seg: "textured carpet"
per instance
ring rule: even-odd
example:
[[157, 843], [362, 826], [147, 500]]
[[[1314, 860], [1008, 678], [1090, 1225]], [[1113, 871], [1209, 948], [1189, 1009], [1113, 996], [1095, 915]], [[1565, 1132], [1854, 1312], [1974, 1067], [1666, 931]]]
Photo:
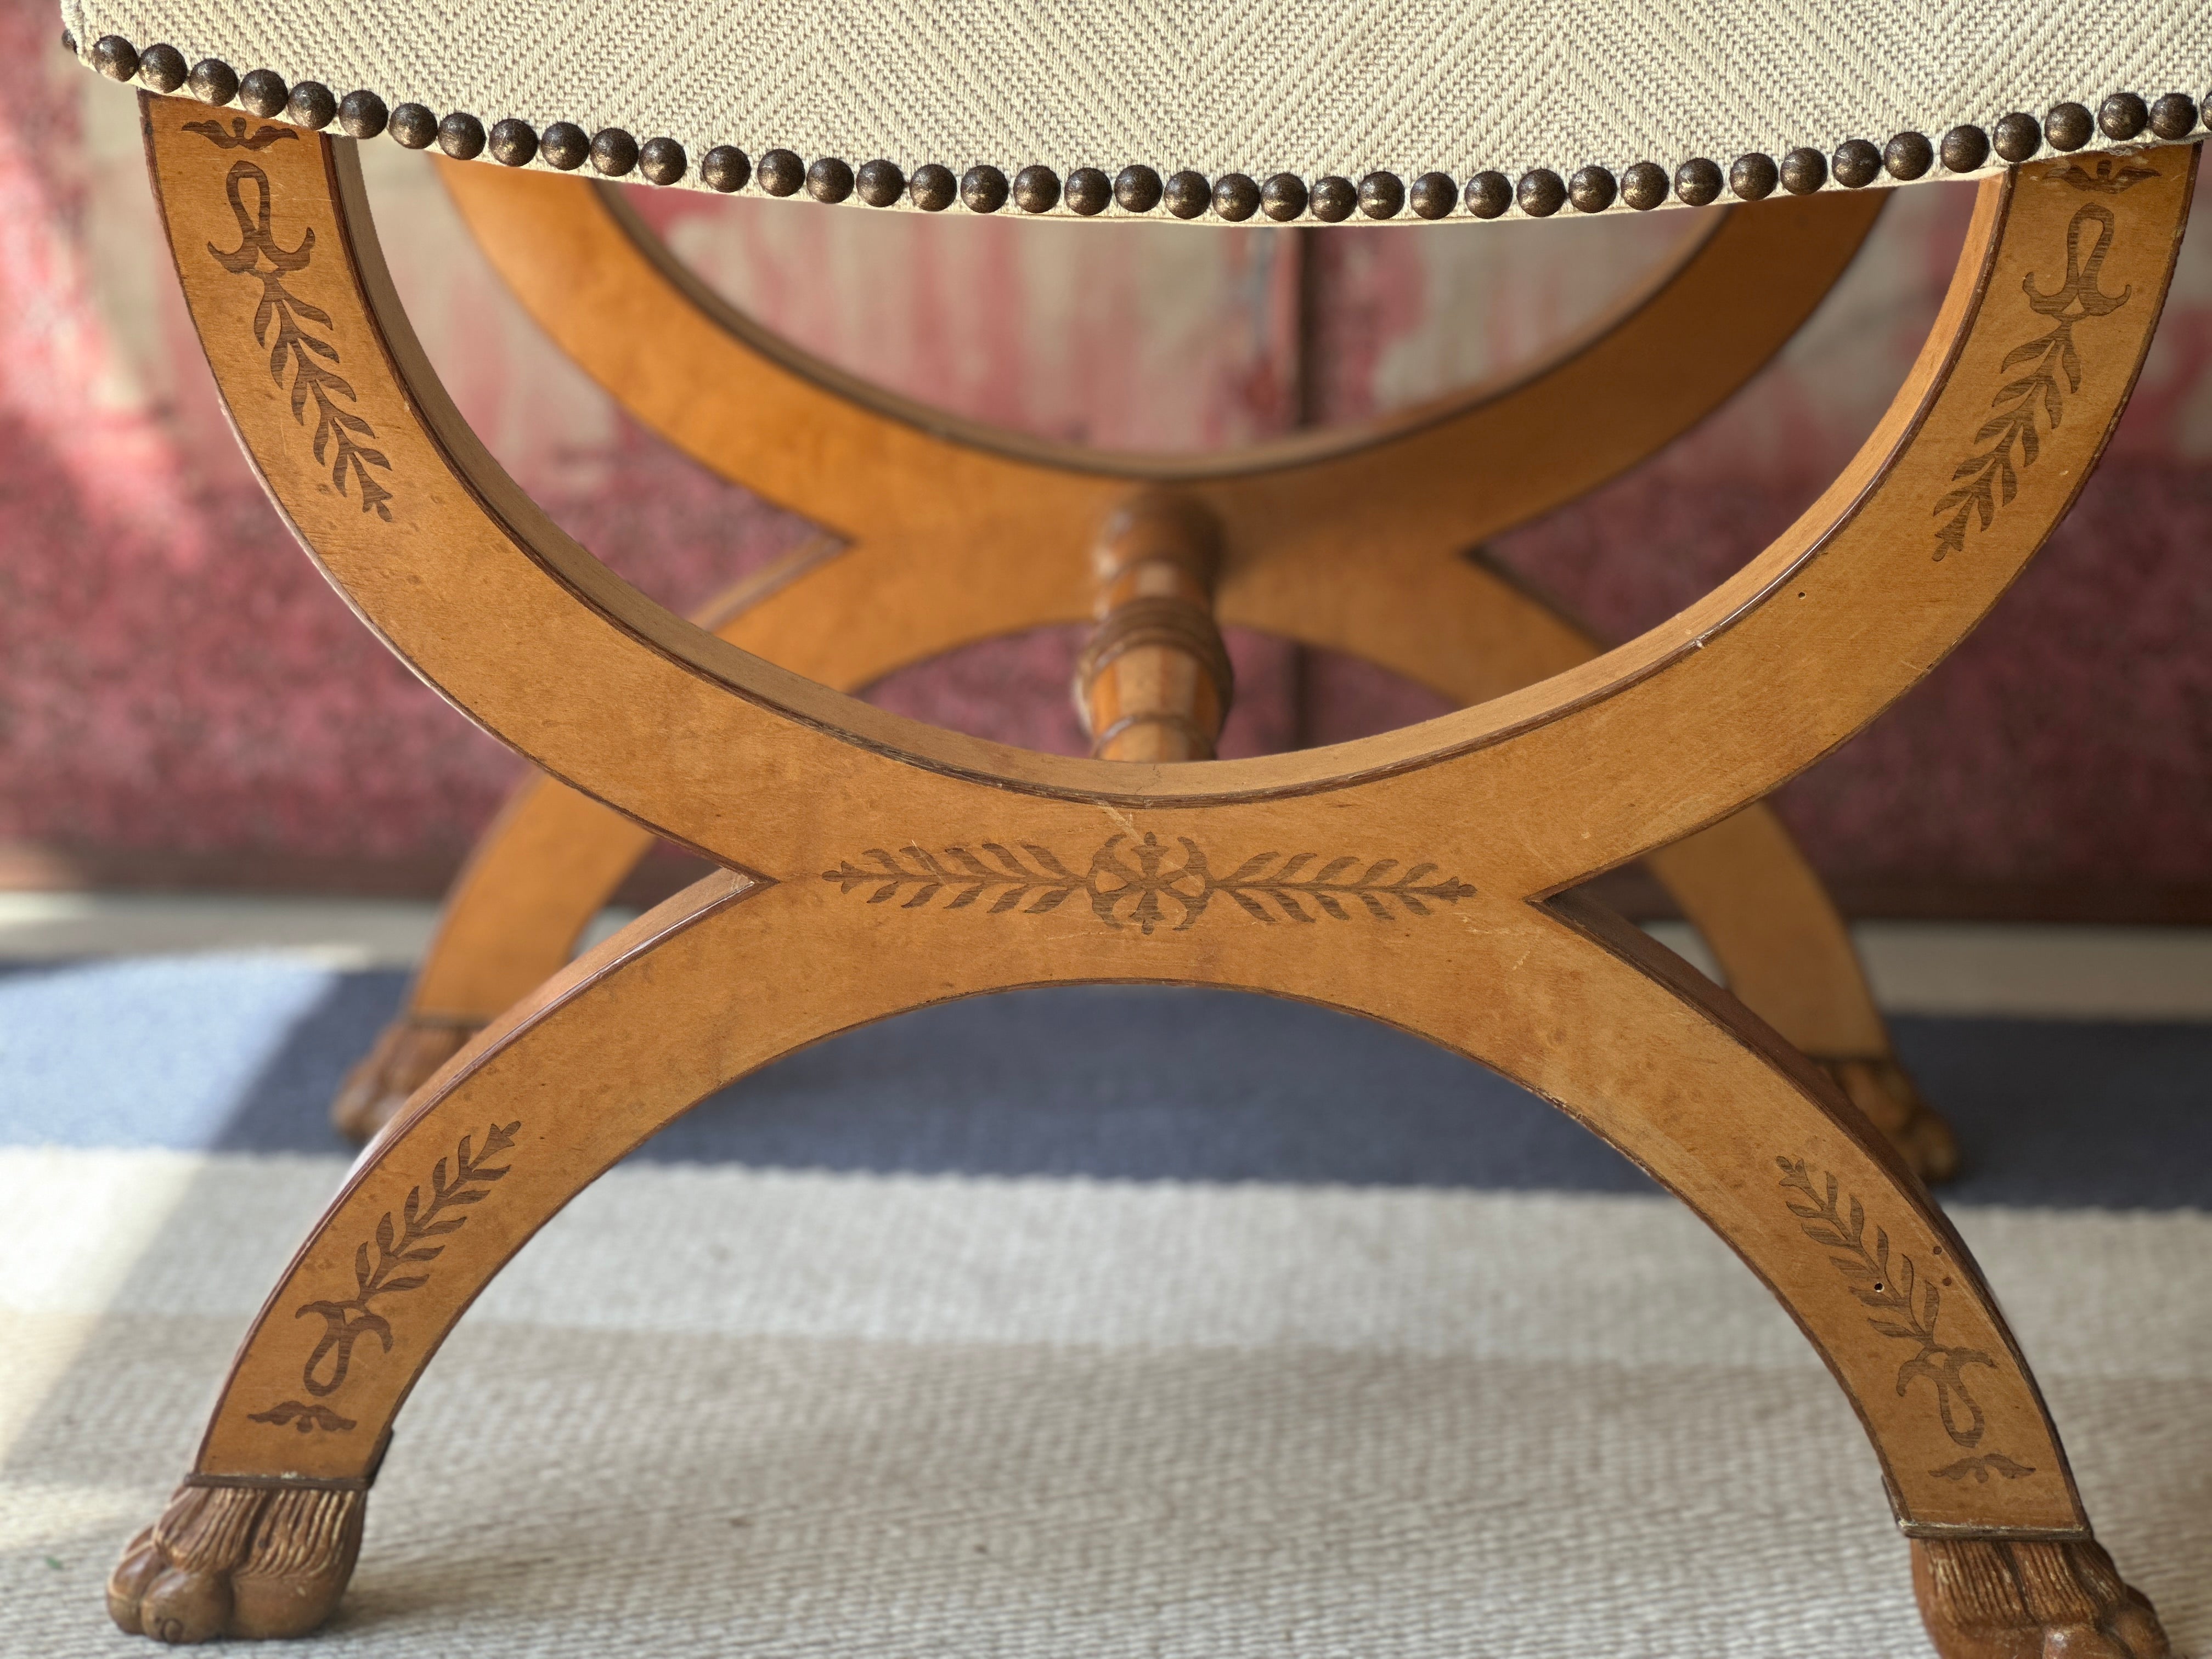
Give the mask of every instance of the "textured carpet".
[[[473, 1310], [410, 1403], [374, 1496], [355, 1589], [315, 1650], [337, 1655], [1002, 1656], [1764, 1656], [1872, 1659], [1926, 1654], [1875, 1468], [1850, 1412], [1783, 1314], [1717, 1242], [1610, 1153], [1509, 1085], [1394, 1034], [1317, 1011], [1212, 993], [1034, 993], [939, 1010], [822, 1046], [708, 1103], [561, 1216]], [[330, 1085], [395, 1002], [400, 981], [270, 954], [39, 967], [0, 975], [0, 1656], [122, 1654], [98, 1591], [120, 1538], [151, 1516], [186, 1461], [231, 1346], [346, 1162], [320, 1119]], [[1899, 1029], [1907, 1059], [1960, 1127], [1976, 1169], [1954, 1204], [2039, 1369], [2100, 1532], [2188, 1651], [2212, 1647], [2212, 1026], [1918, 1019]]]

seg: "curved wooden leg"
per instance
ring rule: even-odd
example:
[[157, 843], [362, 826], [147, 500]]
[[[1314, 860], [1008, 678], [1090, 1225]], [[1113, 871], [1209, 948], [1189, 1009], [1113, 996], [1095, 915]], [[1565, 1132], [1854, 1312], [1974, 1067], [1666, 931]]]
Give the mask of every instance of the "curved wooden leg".
[[[1827, 1072], [1927, 1180], [1946, 1180], [1958, 1170], [1956, 1139], [1901, 1067], [1844, 921], [1794, 838], [1769, 806], [1758, 803], [1643, 859], [1711, 950], [1729, 990]], [[1360, 565], [1308, 560], [1291, 550], [1279, 562], [1248, 566], [1224, 599], [1229, 619], [1358, 655], [1471, 707], [1595, 660], [1604, 647], [1573, 619], [1483, 556], [1438, 561], [1382, 554]]]
[[[823, 1036], [916, 1006], [1022, 984], [1174, 979], [1286, 994], [1386, 1020], [1501, 1071], [1554, 1102], [1645, 1167], [1698, 1211], [1782, 1297], [1857, 1405], [1922, 1561], [1931, 1626], [1948, 1659], [2012, 1654], [1988, 1626], [2022, 1607], [2112, 1638], [2052, 1652], [2161, 1659], [2154, 1621], [2088, 1541], [2054, 1430], [1972, 1259], [1917, 1182], [1803, 1061], [1747, 1012], [1620, 920], [1583, 902], [1534, 906], [1468, 893], [1446, 901], [1467, 926], [1303, 932], [1300, 949], [1233, 913], [1182, 928], [1172, 896], [1152, 934], [1133, 926], [1014, 930], [987, 905], [868, 903], [833, 871], [829, 882], [760, 884], [725, 873], [705, 880], [585, 957], [473, 1042], [362, 1162], [306, 1242], [239, 1352], [191, 1476], [155, 1528], [131, 1545], [110, 1590], [118, 1624], [173, 1640], [296, 1633], [335, 1606], [357, 1547], [366, 1492], [398, 1407], [459, 1316], [537, 1229], [623, 1153], [710, 1091]], [[1096, 865], [1068, 909], [1127, 908], [1130, 890]]]
[[1915, 1082], [1899, 1061], [1843, 917], [1793, 837], [1772, 810], [1759, 805], [1650, 854], [1644, 860], [1713, 951], [1729, 989], [1822, 1069], [1926, 1181], [1944, 1182], [1958, 1173], [1960, 1149], [1951, 1127], [1922, 1097]]
[[541, 774], [521, 783], [482, 837], [446, 898], [437, 932], [410, 989], [407, 1005], [345, 1077], [331, 1108], [333, 1124], [343, 1133], [365, 1140], [380, 1132], [407, 1099], [499, 1012], [519, 1000], [573, 955], [578, 938], [654, 844], [652, 832], [553, 779]]
[[[539, 773], [520, 782], [477, 843], [446, 896], [435, 933], [409, 990], [406, 1005], [343, 1079], [330, 1109], [334, 1126], [343, 1134], [364, 1141], [380, 1131], [405, 1102], [479, 1030], [570, 960], [584, 932], [655, 843], [651, 831], [550, 777]], [[729, 630], [763, 599], [803, 577], [839, 550], [835, 538], [817, 536], [702, 607], [700, 625]]]
[[369, 1140], [388, 1123], [408, 1097], [436, 1073], [481, 1027], [481, 1021], [443, 1021], [418, 1013], [410, 1005], [383, 1028], [368, 1052], [346, 1071], [330, 1107], [331, 1122], [340, 1133], [357, 1141]]

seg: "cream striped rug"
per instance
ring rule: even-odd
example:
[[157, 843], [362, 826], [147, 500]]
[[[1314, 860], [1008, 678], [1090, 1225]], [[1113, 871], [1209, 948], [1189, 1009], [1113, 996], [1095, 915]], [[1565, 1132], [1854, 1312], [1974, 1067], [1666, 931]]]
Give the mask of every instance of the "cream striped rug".
[[[1763, 1656], [1876, 1659], [1927, 1654], [1871, 1455], [1849, 1410], [1780, 1310], [1698, 1223], [1523, 1096], [1404, 1040], [1312, 1011], [1203, 994], [1032, 994], [943, 1011], [829, 1046], [732, 1091], [593, 1188], [520, 1257], [462, 1325], [399, 1421], [351, 1595], [314, 1650], [381, 1656]], [[29, 967], [0, 975], [0, 1655], [127, 1653], [100, 1612], [100, 1584], [122, 1538], [150, 1518], [185, 1462], [229, 1352], [282, 1261], [346, 1166], [319, 1126], [320, 1095], [397, 995], [397, 979], [269, 955]], [[2045, 1382], [2102, 1535], [2188, 1651], [2212, 1649], [2212, 1029], [1959, 1019], [1907, 1022], [1908, 1058], [1958, 1120], [1979, 1169], [1954, 1206]]]

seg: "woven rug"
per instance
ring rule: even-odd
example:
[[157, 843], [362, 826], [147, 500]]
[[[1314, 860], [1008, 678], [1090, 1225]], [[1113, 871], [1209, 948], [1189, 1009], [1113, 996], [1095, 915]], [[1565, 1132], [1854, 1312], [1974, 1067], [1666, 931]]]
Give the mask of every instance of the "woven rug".
[[[1849, 1409], [1786, 1318], [1723, 1246], [1618, 1158], [1509, 1085], [1396, 1035], [1322, 1012], [1222, 994], [1115, 990], [1024, 994], [934, 1011], [812, 1049], [709, 1103], [580, 1199], [494, 1285], [433, 1365], [398, 1425], [351, 1594], [314, 1651], [382, 1656], [1587, 1656], [1883, 1659], [1927, 1653], [1872, 1457]], [[0, 1656], [119, 1655], [99, 1592], [119, 1542], [154, 1515], [188, 1458], [227, 1358], [278, 1267], [347, 1165], [321, 1115], [336, 1077], [397, 1003], [400, 977], [241, 953], [0, 970]], [[1948, 1197], [2039, 1370], [2101, 1534], [2188, 1652], [2212, 1647], [2212, 1026], [1924, 1018], [1899, 1022], [1904, 1056], [1961, 1131], [1974, 1170]]]

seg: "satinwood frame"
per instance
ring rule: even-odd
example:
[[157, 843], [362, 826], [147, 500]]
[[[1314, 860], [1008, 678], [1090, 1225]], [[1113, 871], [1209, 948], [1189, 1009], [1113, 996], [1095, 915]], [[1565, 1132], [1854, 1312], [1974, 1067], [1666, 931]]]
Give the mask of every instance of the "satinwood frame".
[[[412, 337], [377, 250], [352, 144], [275, 125], [222, 127], [190, 101], [143, 98], [149, 160], [185, 298], [240, 440], [299, 537], [369, 625], [434, 686], [546, 770], [724, 867], [563, 969], [457, 1054], [357, 1164], [283, 1274], [238, 1352], [185, 1484], [112, 1575], [109, 1607], [123, 1627], [173, 1639], [301, 1633], [328, 1616], [353, 1568], [366, 1498], [396, 1413], [446, 1334], [499, 1267], [582, 1187], [703, 1095], [808, 1042], [919, 1006], [1019, 986], [1098, 981], [1209, 984], [1311, 1000], [1387, 1022], [1498, 1069], [1599, 1133], [1698, 1212], [1781, 1298], [1859, 1413], [1907, 1537], [1929, 1632], [1949, 1659], [2057, 1651], [2158, 1659], [2165, 1638], [2096, 1542], [2033, 1378], [1971, 1255], [1898, 1155], [1829, 1081], [1742, 1005], [1571, 888], [1738, 811], [1857, 730], [1923, 675], [1995, 602], [2079, 494], [2132, 386], [2170, 277], [2195, 176], [2193, 148], [2020, 167], [1982, 184], [1959, 270], [1925, 348], [1863, 451], [1795, 526], [1709, 595], [1636, 640], [1539, 683], [1401, 732], [1292, 756], [1158, 766], [1043, 757], [901, 720], [775, 666], [653, 605], [564, 535], [507, 480], [450, 405]], [[1269, 514], [1267, 496], [1231, 479], [1178, 484], [1232, 529]]]

